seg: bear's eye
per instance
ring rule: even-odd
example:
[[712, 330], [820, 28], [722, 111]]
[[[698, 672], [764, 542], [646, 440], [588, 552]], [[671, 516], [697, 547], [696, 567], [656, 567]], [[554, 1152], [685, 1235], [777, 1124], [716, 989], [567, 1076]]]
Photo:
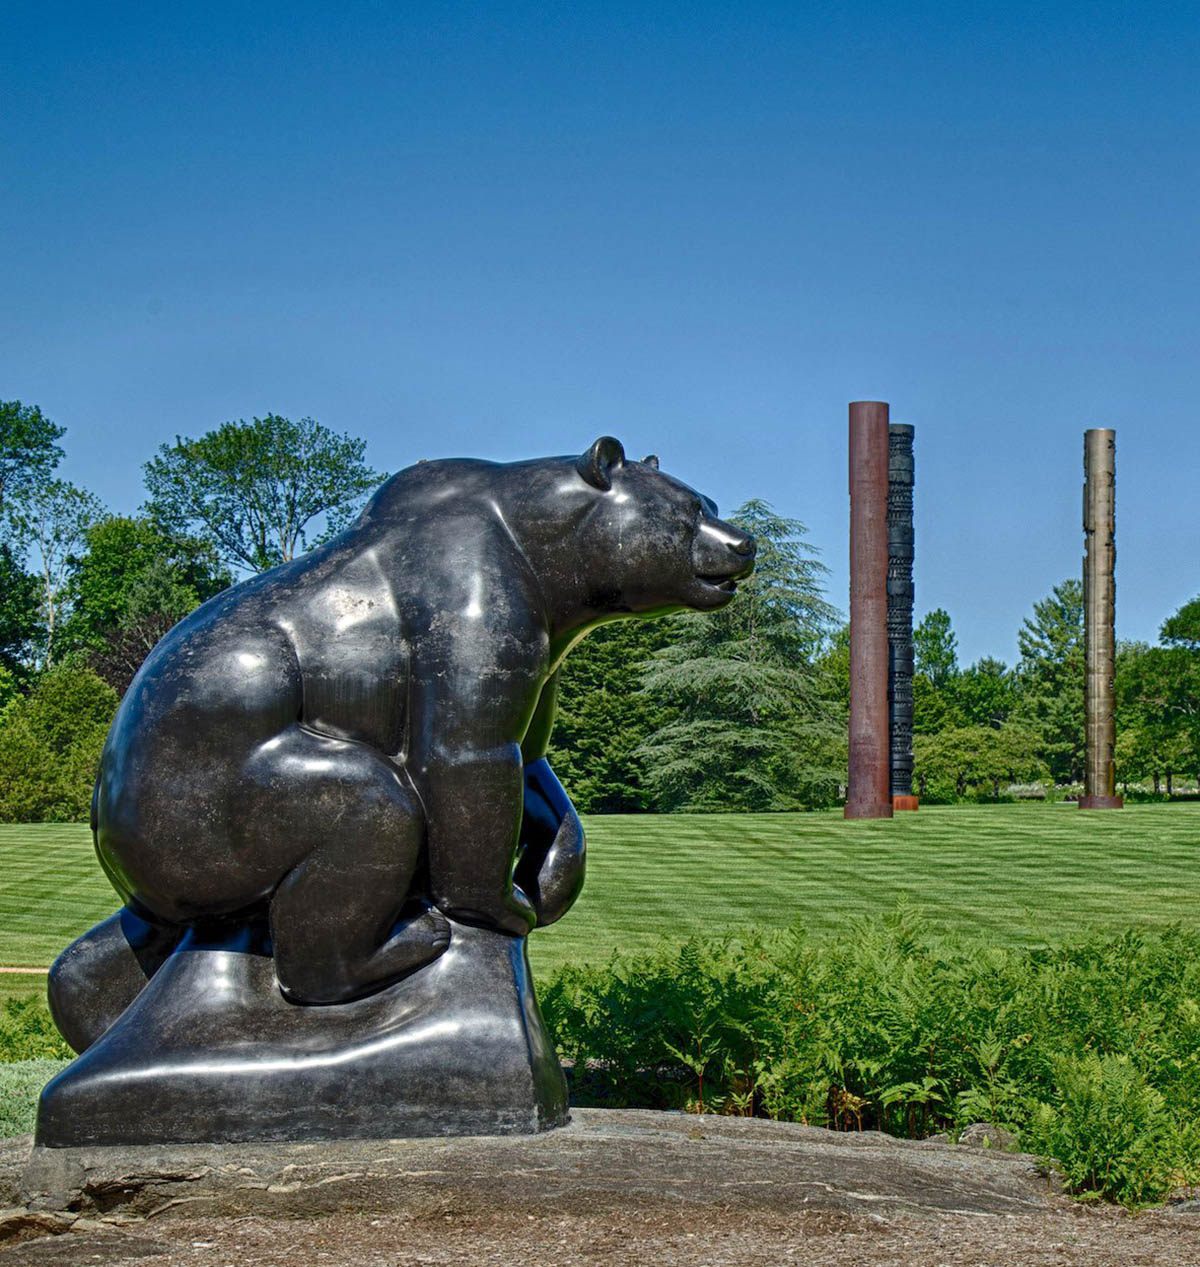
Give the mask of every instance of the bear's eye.
[[692, 532], [698, 531], [699, 525], [704, 516], [702, 502], [698, 499], [690, 499], [685, 503], [681, 504], [677, 502], [676, 520], [684, 530]]

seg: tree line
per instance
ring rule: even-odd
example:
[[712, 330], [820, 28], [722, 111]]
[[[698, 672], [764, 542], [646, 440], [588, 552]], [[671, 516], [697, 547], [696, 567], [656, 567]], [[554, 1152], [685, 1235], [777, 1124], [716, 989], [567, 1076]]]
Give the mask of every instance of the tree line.
[[[294, 422], [278, 415], [227, 422], [204, 434], [163, 443], [143, 464], [144, 501], [135, 514], [110, 513], [93, 493], [57, 476], [65, 431], [34, 406], [0, 401], [0, 821], [85, 818], [98, 754], [117, 702], [153, 645], [172, 625], [236, 580], [287, 561], [341, 530], [386, 474], [367, 465], [364, 442], [307, 418]], [[826, 570], [803, 525], [755, 498], [730, 517], [759, 540], [758, 567], [733, 604], [717, 613], [605, 624], [574, 649], [563, 670], [551, 760], [579, 807], [588, 812], [784, 811], [832, 805], [844, 794], [849, 677], [848, 628], [825, 594]], [[914, 741], [918, 790], [929, 801], [1000, 795], [1013, 783], [1073, 785], [1083, 776], [1083, 598], [1078, 581], [1066, 581], [1034, 606], [1019, 633], [1020, 661], [1011, 668], [989, 657], [960, 669], [951, 618], [941, 608], [926, 615], [915, 630]], [[1118, 773], [1125, 780], [1153, 779], [1155, 792], [1200, 769], [1200, 602], [1198, 597], [1164, 622], [1159, 646], [1120, 644], [1117, 661]]]
[[[1019, 661], [1012, 667], [987, 657], [964, 669], [958, 666], [955, 637], [948, 614], [940, 609], [926, 616], [915, 631], [914, 748], [918, 780], [935, 800], [961, 797], [974, 787], [998, 798], [1001, 786], [1024, 781], [1076, 792], [1083, 780], [1086, 755], [1084, 609], [1082, 582], [1068, 578], [1037, 603], [1018, 631]], [[1148, 795], [1172, 795], [1182, 774], [1200, 785], [1200, 600], [1197, 596], [1163, 621], [1157, 646], [1129, 640], [1118, 643], [1115, 669], [1116, 777], [1126, 794], [1142, 795], [1141, 783], [1153, 785]]]
[[143, 466], [145, 501], [134, 515], [111, 513], [94, 493], [59, 477], [65, 431], [34, 405], [0, 401], [0, 821], [86, 819], [98, 756], [116, 705], [149, 651], [167, 630], [239, 577], [283, 563], [338, 531], [359, 510], [367, 493], [385, 476], [365, 463], [365, 441], [331, 431], [308, 417], [297, 422], [275, 415], [227, 423], [197, 438], [179, 437], [161, 445]]

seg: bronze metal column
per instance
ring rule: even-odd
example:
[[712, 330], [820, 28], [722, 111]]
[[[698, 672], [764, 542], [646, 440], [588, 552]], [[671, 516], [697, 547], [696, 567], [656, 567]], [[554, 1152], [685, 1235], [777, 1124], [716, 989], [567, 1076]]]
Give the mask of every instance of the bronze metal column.
[[1084, 466], [1085, 474], [1083, 520], [1085, 543], [1083, 566], [1086, 673], [1085, 684], [1086, 752], [1085, 794], [1078, 800], [1080, 809], [1115, 809], [1123, 807], [1123, 798], [1115, 794], [1115, 764], [1114, 682], [1115, 670], [1115, 432], [1111, 429], [1088, 429], [1084, 435]]
[[889, 407], [885, 402], [854, 402], [849, 405], [850, 561], [850, 673], [849, 778], [845, 818], [884, 818], [892, 816], [889, 759], [888, 658], [887, 620]]
[[913, 516], [914, 462], [913, 448], [914, 428], [906, 424], [889, 424], [889, 452], [887, 621], [889, 649], [889, 677], [890, 789], [893, 811], [916, 811], [919, 803], [912, 791], [913, 759], [913, 598], [914, 523]]

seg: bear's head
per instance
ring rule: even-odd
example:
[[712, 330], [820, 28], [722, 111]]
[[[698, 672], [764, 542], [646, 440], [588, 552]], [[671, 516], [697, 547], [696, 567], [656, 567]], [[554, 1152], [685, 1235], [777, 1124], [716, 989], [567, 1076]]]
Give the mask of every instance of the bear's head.
[[577, 539], [589, 581], [589, 606], [600, 612], [648, 614], [682, 609], [715, 610], [731, 602], [738, 581], [753, 572], [756, 547], [753, 536], [718, 518], [716, 504], [687, 485], [659, 470], [657, 457], [628, 462], [621, 444], [611, 437], [601, 437], [575, 461], [575, 469], [589, 492]]

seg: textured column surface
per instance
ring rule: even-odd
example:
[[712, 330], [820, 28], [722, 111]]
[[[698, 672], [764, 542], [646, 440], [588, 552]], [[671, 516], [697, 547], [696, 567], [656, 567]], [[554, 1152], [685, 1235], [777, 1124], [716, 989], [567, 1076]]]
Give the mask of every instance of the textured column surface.
[[887, 597], [888, 549], [888, 404], [881, 402], [853, 402], [849, 408], [850, 563], [850, 670], [849, 781], [845, 811], [846, 818], [879, 818], [892, 816], [889, 751]]
[[1114, 684], [1115, 668], [1115, 432], [1110, 429], [1088, 429], [1084, 436], [1084, 466], [1085, 474], [1083, 520], [1085, 547], [1083, 566], [1086, 671], [1085, 686], [1086, 752], [1085, 793], [1079, 800], [1080, 809], [1121, 809], [1124, 800], [1115, 794], [1115, 764]]
[[889, 446], [887, 625], [889, 649], [890, 787], [893, 810], [916, 810], [917, 798], [912, 795], [913, 757], [913, 578], [914, 544], [913, 500], [914, 479], [913, 427], [905, 424], [889, 424]]

